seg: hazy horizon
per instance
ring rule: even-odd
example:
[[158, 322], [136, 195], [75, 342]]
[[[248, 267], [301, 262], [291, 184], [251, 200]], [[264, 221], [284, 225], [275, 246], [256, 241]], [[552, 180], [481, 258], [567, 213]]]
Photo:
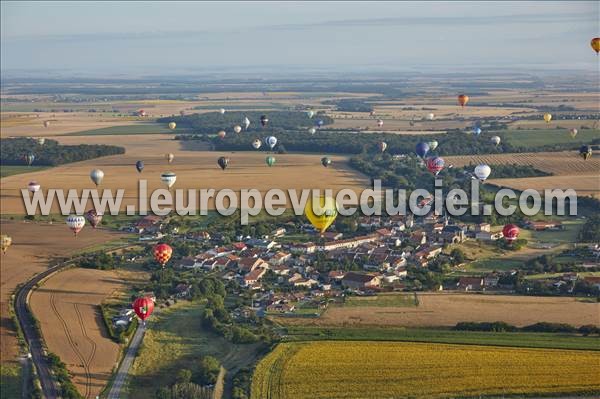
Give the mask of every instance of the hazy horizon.
[[83, 73], [92, 75], [135, 74], [142, 76], [159, 73], [163, 75], [200, 72], [243, 73], [276, 72], [289, 75], [316, 72], [378, 72], [435, 70], [453, 73], [479, 68], [598, 71], [598, 59], [590, 48], [589, 39], [599, 35], [600, 6], [598, 2], [374, 2], [254, 2], [250, 3], [182, 2], [119, 3], [95, 2], [24, 2], [2, 1], [1, 40], [3, 74], [31, 72], [41, 74]]

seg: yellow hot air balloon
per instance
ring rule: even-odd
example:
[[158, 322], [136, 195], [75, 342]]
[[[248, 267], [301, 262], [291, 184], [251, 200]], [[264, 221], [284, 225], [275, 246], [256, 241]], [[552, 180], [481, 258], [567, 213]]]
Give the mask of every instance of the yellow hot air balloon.
[[322, 235], [328, 227], [334, 222], [337, 216], [337, 212], [336, 201], [331, 197], [320, 196], [319, 199], [319, 206], [314, 206], [318, 209], [313, 209], [313, 199], [311, 196], [306, 203], [304, 212], [307, 218], [314, 227], [315, 227]]
[[174, 122], [170, 122], [168, 125], [169, 129], [174, 130], [176, 127], [176, 123]]
[[546, 123], [550, 123], [551, 119], [552, 119], [552, 115], [549, 113], [545, 113], [543, 117], [543, 119], [544, 119]]
[[591, 40], [590, 44], [594, 51], [598, 54], [600, 53], [600, 38], [598, 37], [596, 37]]
[[10, 236], [3, 234], [0, 238], [0, 248], [4, 254], [7, 250], [11, 245], [12, 243], [12, 239]]

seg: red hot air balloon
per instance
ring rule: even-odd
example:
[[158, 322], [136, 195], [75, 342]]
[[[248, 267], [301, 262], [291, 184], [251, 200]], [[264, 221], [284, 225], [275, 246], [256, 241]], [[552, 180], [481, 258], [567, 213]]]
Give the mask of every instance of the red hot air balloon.
[[505, 225], [502, 231], [503, 235], [505, 239], [509, 244], [516, 240], [518, 236], [520, 231], [518, 227], [516, 225], [512, 224], [509, 224]]
[[153, 255], [155, 260], [163, 267], [164, 267], [171, 257], [173, 249], [168, 244], [160, 243], [153, 247]]
[[96, 210], [94, 209], [90, 209], [90, 210], [86, 212], [85, 217], [86, 219], [94, 229], [95, 229], [102, 219], [102, 214], [98, 214]]
[[154, 307], [154, 302], [151, 298], [147, 297], [140, 297], [135, 300], [132, 306], [134, 311], [139, 318], [145, 323], [145, 320], [152, 314]]
[[426, 165], [428, 170], [436, 176], [438, 175], [440, 171], [444, 168], [445, 164], [444, 160], [442, 158], [438, 157], [433, 157], [428, 159]]

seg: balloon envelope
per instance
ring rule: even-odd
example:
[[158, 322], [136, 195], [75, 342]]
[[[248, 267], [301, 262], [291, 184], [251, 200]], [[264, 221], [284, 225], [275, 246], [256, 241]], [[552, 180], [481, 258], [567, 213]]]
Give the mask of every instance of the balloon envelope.
[[86, 219], [94, 229], [100, 223], [102, 219], [102, 214], [98, 214], [96, 210], [94, 209], [90, 209], [90, 210], [86, 212], [85, 217]]
[[552, 117], [553, 116], [549, 113], [545, 113], [543, 117], [544, 121], [547, 123], [549, 123], [551, 121]]
[[491, 168], [487, 165], [485, 164], [481, 164], [476, 166], [474, 170], [474, 174], [479, 180], [483, 182], [484, 181], [488, 178], [491, 173]]
[[153, 249], [153, 255], [155, 260], [163, 267], [164, 267], [171, 257], [173, 249], [168, 244], [162, 243], [158, 243], [160, 244], [155, 245]]
[[437, 148], [439, 144], [437, 140], [433, 140], [427, 143], [428, 144], [431, 151], [433, 151]]
[[584, 145], [580, 147], [579, 153], [581, 157], [585, 160], [589, 159], [592, 156], [593, 152], [592, 147], [587, 145]]
[[43, 146], [45, 142], [45, 138], [37, 138], [37, 143], [42, 146]]
[[250, 125], [251, 122], [250, 121], [246, 116], [243, 121], [244, 126], [246, 130], [247, 130]]
[[174, 130], [176, 127], [176, 123], [174, 122], [170, 122], [168, 125], [168, 126], [170, 130]]
[[270, 167], [274, 165], [276, 161], [275, 157], [271, 156], [267, 156], [265, 160], [266, 164]]
[[463, 107], [468, 103], [469, 99], [469, 97], [468, 96], [464, 94], [460, 94], [458, 97], [458, 103]]
[[500, 144], [501, 140], [502, 139], [498, 136], [492, 136], [491, 139], [490, 139], [493, 144], [497, 146]]
[[378, 147], [379, 151], [383, 153], [386, 149], [387, 147], [387, 143], [383, 141], [382, 141], [378, 143]]
[[137, 170], [137, 171], [141, 173], [144, 168], [144, 162], [142, 161], [137, 161], [135, 166]]
[[262, 115], [260, 118], [261, 125], [264, 127], [268, 124], [269, 120], [267, 116], [266, 115]]
[[174, 159], [174, 154], [172, 153], [167, 153], [166, 155], [165, 153], [165, 158], [168, 162], [170, 165]]
[[94, 183], [96, 186], [100, 185], [102, 181], [104, 176], [104, 172], [102, 170], [98, 169], [93, 169], [90, 173], [90, 178]]
[[276, 146], [277, 142], [278, 141], [276, 137], [272, 136], [270, 136], [266, 138], [266, 144], [272, 149]]
[[233, 129], [235, 133], [240, 133], [242, 131], [242, 127], [238, 125], [235, 125]]
[[428, 158], [426, 165], [428, 170], [432, 173], [437, 176], [441, 170], [443, 170], [445, 163], [443, 159], [439, 157]]
[[160, 175], [161, 182], [166, 185], [169, 190], [175, 183], [176, 181], [176, 174], [172, 172], [165, 172]]
[[575, 128], [571, 128], [573, 129], [570, 129], [569, 133], [572, 138], [575, 138], [578, 133], [578, 130]]
[[226, 136], [226, 132], [224, 130], [220, 130], [217, 134], [218, 137], [222, 139], [223, 138]]
[[316, 133], [316, 129], [314, 127], [310, 127], [308, 130], [308, 132], [312, 135], [314, 135]]
[[415, 150], [416, 153], [419, 157], [424, 158], [428, 152], [429, 152], [430, 148], [428, 144], [423, 142], [421, 142], [417, 144]]
[[591, 39], [590, 45], [597, 54], [600, 53], [600, 38], [598, 37]]
[[435, 116], [435, 114], [433, 113], [429, 113], [426, 118], [428, 119], [426, 120], [434, 120]]
[[517, 239], [518, 236], [520, 231], [518, 227], [519, 226], [517, 226], [513, 224], [509, 224], [505, 225], [502, 231], [504, 238], [510, 243]]
[[229, 163], [229, 158], [225, 157], [220, 157], [217, 162], [219, 166], [220, 166], [222, 170], [225, 170], [227, 167]]
[[35, 193], [35, 192], [39, 191], [40, 187], [40, 184], [36, 181], [30, 181], [28, 185], [28, 190], [31, 192]]
[[12, 244], [12, 238], [9, 236], [5, 234], [2, 234], [0, 237], [0, 248], [4, 254], [7, 250]]
[[148, 297], [140, 297], [135, 300], [132, 305], [134, 311], [137, 316], [144, 322], [152, 313], [154, 308], [154, 303], [152, 299]]
[[71, 215], [67, 217], [66, 222], [67, 226], [73, 231], [74, 235], [77, 235], [83, 228], [85, 224], [85, 219], [83, 216], [75, 215]]
[[378, 118], [377, 125], [378, 127], [382, 127], [384, 123], [383, 120], [379, 119]]
[[310, 222], [321, 234], [335, 221], [337, 214], [336, 201], [331, 197], [327, 197], [323, 196], [319, 197], [313, 209], [313, 197], [310, 196], [305, 206], [305, 215]]
[[220, 108], [219, 112], [221, 113], [219, 114], [223, 114], [227, 111], [223, 108]]
[[332, 162], [331, 159], [327, 157], [323, 157], [321, 160], [321, 164], [325, 167], [328, 167], [331, 163]]
[[257, 150], [262, 146], [262, 143], [260, 139], [254, 139], [252, 143], [252, 147]]

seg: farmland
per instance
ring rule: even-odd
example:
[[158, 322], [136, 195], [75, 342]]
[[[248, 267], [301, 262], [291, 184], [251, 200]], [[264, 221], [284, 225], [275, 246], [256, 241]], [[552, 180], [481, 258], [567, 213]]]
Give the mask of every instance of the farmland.
[[600, 372], [600, 354], [595, 352], [493, 347], [485, 346], [413, 343], [334, 341], [321, 341], [306, 343], [281, 343], [260, 362], [255, 371], [252, 386], [252, 399], [273, 398], [370, 398], [393, 397], [438, 398], [461, 396], [484, 395], [596, 393], [600, 392], [600, 382], [597, 377]]
[[[578, 129], [578, 133], [574, 139], [569, 134], [568, 129], [563, 128], [559, 129], [553, 129], [517, 130], [511, 130], [496, 132], [491, 132], [488, 134], [499, 134], [503, 137], [505, 141], [516, 147], [536, 147], [545, 145], [562, 144], [568, 144], [575, 147], [585, 143], [589, 143], [593, 140], [600, 139], [600, 130], [596, 129]], [[563, 120], [559, 123], [563, 124]]]
[[417, 307], [379, 307], [375, 306], [345, 307], [329, 307], [320, 318], [310, 320], [287, 318], [277, 319], [284, 324], [331, 326], [385, 326], [428, 327], [453, 326], [462, 321], [486, 322], [502, 321], [518, 326], [529, 325], [540, 321], [572, 324], [578, 326], [586, 324], [599, 325], [600, 303], [585, 303], [573, 298], [492, 295], [423, 293], [417, 295], [419, 303]]

